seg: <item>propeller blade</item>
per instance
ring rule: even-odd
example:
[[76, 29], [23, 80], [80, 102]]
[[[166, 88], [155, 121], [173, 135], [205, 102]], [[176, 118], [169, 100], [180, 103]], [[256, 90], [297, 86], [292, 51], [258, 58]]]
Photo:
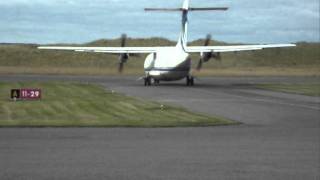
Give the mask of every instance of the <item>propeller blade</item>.
[[210, 34], [208, 34], [205, 40], [204, 46], [208, 46], [210, 44], [211, 38], [212, 38]]
[[118, 72], [121, 73], [123, 72], [124, 67], [124, 63], [121, 63], [120, 61], [118, 68]]
[[199, 61], [196, 69], [198, 70], [196, 71], [200, 71], [202, 69], [202, 65], [203, 63], [202, 56]]
[[126, 43], [127, 35], [126, 34], [122, 34], [121, 39], [121, 47], [125, 47]]
[[[129, 57], [128, 58], [128, 54], [122, 53], [121, 55], [120, 53], [119, 60], [118, 72], [121, 73], [122, 73], [124, 68], [124, 64], [125, 64]], [[122, 34], [121, 39], [121, 47], [125, 47], [126, 45], [127, 36], [126, 34]]]
[[[203, 55], [201, 56], [196, 69], [199, 71], [202, 69], [203, 62], [205, 62], [209, 61], [212, 56], [212, 53], [203, 53]], [[212, 38], [210, 34], [209, 33], [206, 37], [204, 44], [204, 46], [208, 46], [210, 44], [211, 38]]]

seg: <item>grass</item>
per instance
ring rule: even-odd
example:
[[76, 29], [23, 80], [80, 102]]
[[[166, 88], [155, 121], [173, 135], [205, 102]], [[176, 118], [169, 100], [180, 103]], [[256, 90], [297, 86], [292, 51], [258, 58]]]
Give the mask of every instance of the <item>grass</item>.
[[[218, 61], [212, 60], [204, 64], [203, 71], [199, 75], [231, 75], [235, 76], [250, 75], [265, 75], [313, 76], [320, 75], [320, 43], [298, 43], [297, 47], [289, 48], [268, 49], [260, 51], [253, 51], [233, 53], [222, 53], [222, 61]], [[118, 59], [118, 55], [98, 53], [86, 53], [59, 51], [38, 50], [36, 44], [0, 44], [0, 74], [22, 73], [39, 74], [63, 74], [102, 75], [117, 74]], [[143, 74], [143, 66], [146, 55], [141, 55], [137, 56], [131, 56], [127, 64], [126, 62], [124, 74], [129, 75], [139, 75]], [[148, 39], [128, 39], [127, 46], [173, 46], [175, 42], [159, 38], [152, 38]], [[114, 39], [112, 40], [99, 40], [84, 44], [59, 44], [65, 46], [120, 46], [120, 39]], [[199, 52], [191, 55], [193, 62], [193, 67], [196, 67], [199, 57]], [[203, 40], [198, 40], [190, 43], [190, 45], [203, 45]], [[211, 45], [228, 45], [227, 43], [212, 41]]]
[[[35, 83], [26, 82], [24, 83], [0, 83], [0, 127], [169, 127], [192, 126], [209, 126], [235, 124], [235, 122], [222, 118], [208, 116], [190, 112], [183, 108], [175, 107], [166, 104], [162, 109], [161, 104], [125, 96], [120, 94], [105, 90], [104, 88], [97, 85], [74, 83], [62, 83], [58, 82], [48, 83]], [[14, 102], [9, 99], [10, 89], [15, 88], [24, 88], [34, 87], [43, 89], [42, 101], [20, 101]]]
[[320, 95], [320, 84], [263, 84], [259, 85], [256, 85], [257, 87], [270, 90], [282, 92], [288, 93], [303, 94], [301, 95], [315, 96], [319, 97]]

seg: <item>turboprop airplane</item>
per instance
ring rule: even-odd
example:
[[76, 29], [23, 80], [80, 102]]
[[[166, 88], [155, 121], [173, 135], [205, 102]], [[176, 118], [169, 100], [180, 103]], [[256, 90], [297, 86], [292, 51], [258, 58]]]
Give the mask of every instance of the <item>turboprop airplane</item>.
[[144, 86], [150, 86], [153, 81], [156, 85], [161, 81], [171, 81], [180, 80], [186, 78], [186, 83], [189, 87], [194, 85], [194, 78], [191, 71], [191, 59], [189, 55], [191, 53], [200, 53], [200, 59], [197, 68], [199, 71], [202, 67], [203, 62], [207, 62], [212, 58], [219, 59], [221, 58], [220, 53], [231, 52], [261, 50], [267, 48], [293, 47], [296, 44], [278, 44], [256, 45], [243, 45], [221, 46], [209, 46], [210, 37], [208, 36], [204, 46], [187, 46], [188, 18], [188, 13], [195, 11], [224, 11], [229, 9], [225, 7], [211, 7], [199, 8], [189, 7], [189, 0], [184, 0], [182, 8], [145, 8], [145, 11], [159, 11], [182, 12], [182, 29], [176, 46], [168, 47], [124, 47], [125, 41], [125, 35], [122, 39], [122, 47], [68, 47], [46, 46], [38, 47], [39, 49], [60, 50], [67, 50], [79, 52], [108, 53], [120, 54], [119, 61], [120, 59], [119, 67], [119, 71], [122, 71], [124, 63], [128, 60], [130, 54], [148, 54], [145, 60], [144, 67], [145, 74], [144, 81]]

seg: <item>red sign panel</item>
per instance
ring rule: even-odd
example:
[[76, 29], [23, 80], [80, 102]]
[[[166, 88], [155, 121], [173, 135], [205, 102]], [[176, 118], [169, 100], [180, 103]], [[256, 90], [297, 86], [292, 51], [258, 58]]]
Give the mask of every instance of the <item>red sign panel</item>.
[[35, 99], [33, 100], [37, 99], [41, 99], [41, 90], [39, 89], [21, 89], [20, 92], [20, 98], [23, 99], [31, 99], [29, 100]]

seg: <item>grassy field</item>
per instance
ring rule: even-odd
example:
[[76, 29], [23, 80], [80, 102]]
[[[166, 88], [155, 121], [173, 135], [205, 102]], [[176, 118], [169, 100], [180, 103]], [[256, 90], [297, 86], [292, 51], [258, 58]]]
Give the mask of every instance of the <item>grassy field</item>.
[[[111, 91], [107, 91], [103, 88], [97, 85], [73, 83], [32, 83], [0, 83], [0, 127], [93, 127], [169, 127], [192, 126], [207, 126], [235, 124], [235, 122], [222, 118], [208, 116], [190, 112], [185, 109], [168, 105], [161, 106], [161, 104], [125, 96]], [[10, 88], [28, 88], [30, 87], [41, 88], [43, 92], [41, 101], [20, 101], [14, 102], [9, 99]]]
[[282, 92], [288, 93], [292, 93], [305, 95], [312, 96], [320, 96], [320, 84], [260, 84], [262, 85], [257, 85], [257, 87], [270, 90]]
[[[249, 76], [259, 76], [263, 75], [272, 76], [286, 75], [293, 76], [316, 76], [320, 75], [320, 43], [298, 43], [297, 47], [291, 48], [268, 49], [260, 51], [254, 51], [234, 53], [222, 53], [222, 61], [212, 60], [204, 64], [204, 68], [202, 72], [196, 74], [200, 76], [216, 75]], [[38, 50], [36, 44], [0, 44], [0, 74], [20, 73], [39, 74], [56, 74], [109, 75], [117, 74], [118, 56], [114, 55], [97, 53], [85, 53], [58, 51]], [[146, 55], [141, 55], [137, 56], [131, 56], [125, 67], [124, 75], [139, 75], [143, 74], [143, 64]], [[153, 38], [151, 39], [128, 39], [127, 46], [163, 46], [174, 45], [175, 42], [159, 38]], [[85, 46], [120, 46], [120, 39], [112, 40], [99, 40], [84, 44], [60, 44], [58, 45]], [[199, 54], [192, 54], [194, 68], [199, 60]], [[190, 45], [203, 45], [203, 40], [198, 40], [190, 43]], [[211, 41], [211, 45], [216, 45], [227, 44], [222, 42]]]

